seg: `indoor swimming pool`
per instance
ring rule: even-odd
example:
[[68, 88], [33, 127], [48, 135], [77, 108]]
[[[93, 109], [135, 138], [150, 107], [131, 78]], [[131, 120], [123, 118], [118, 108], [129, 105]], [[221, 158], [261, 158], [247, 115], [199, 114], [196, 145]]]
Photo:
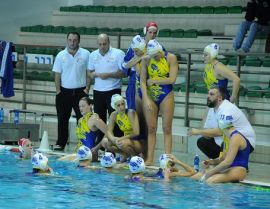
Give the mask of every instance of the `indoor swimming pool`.
[[169, 182], [158, 181], [145, 183], [134, 183], [125, 181], [124, 176], [129, 173], [127, 169], [116, 173], [111, 173], [100, 170], [89, 170], [76, 167], [75, 163], [70, 163], [57, 161], [55, 157], [49, 157], [49, 163], [56, 173], [55, 176], [35, 176], [31, 174], [32, 166], [30, 160], [19, 160], [16, 153], [6, 151], [0, 153], [0, 208], [14, 208], [18, 209], [31, 208], [70, 208], [74, 209], [79, 208], [132, 208], [136, 209], [145, 208], [165, 209], [174, 208], [212, 208], [225, 209], [241, 208], [245, 209], [250, 208], [270, 208], [270, 188], [266, 188], [241, 184], [229, 184], [209, 185], [197, 182], [187, 178], [182, 178], [174, 179]]

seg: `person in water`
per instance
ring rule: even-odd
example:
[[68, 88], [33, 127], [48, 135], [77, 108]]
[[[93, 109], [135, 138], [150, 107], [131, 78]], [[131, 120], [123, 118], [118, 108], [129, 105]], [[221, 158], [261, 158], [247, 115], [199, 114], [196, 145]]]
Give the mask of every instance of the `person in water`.
[[18, 140], [18, 141], [20, 156], [21, 159], [31, 159], [31, 158], [33, 155], [33, 146], [31, 140], [26, 138], [22, 138]]
[[34, 154], [31, 160], [33, 168], [33, 174], [35, 174], [48, 175], [53, 173], [53, 170], [50, 166], [49, 168], [48, 162], [48, 158], [44, 155], [41, 153], [36, 152], [38, 153]]

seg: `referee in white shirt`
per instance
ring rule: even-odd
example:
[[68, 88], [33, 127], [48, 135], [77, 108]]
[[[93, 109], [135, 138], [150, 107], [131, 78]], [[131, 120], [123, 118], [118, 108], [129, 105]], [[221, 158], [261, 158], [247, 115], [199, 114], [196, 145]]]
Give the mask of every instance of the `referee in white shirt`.
[[82, 97], [88, 96], [90, 85], [90, 72], [88, 77], [87, 74], [87, 67], [89, 59], [90, 53], [88, 50], [79, 47], [80, 39], [80, 34], [76, 32], [71, 32], [67, 34], [67, 47], [56, 55], [55, 61], [53, 67], [53, 72], [55, 72], [56, 99], [56, 107], [58, 122], [58, 138], [54, 150], [64, 150], [66, 144], [68, 140], [68, 133], [69, 119], [71, 115], [72, 108], [76, 114], [77, 122], [82, 116], [79, 109], [79, 102]]

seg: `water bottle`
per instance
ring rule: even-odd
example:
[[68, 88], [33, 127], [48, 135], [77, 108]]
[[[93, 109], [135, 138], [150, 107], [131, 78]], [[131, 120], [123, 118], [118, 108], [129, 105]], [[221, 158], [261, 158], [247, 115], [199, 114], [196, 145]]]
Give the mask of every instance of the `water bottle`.
[[4, 111], [2, 107], [0, 110], [0, 123], [1, 125], [4, 121]]
[[14, 112], [14, 124], [19, 124], [19, 112], [20, 111], [16, 110]]
[[199, 169], [199, 167], [200, 161], [199, 156], [197, 153], [194, 158], [194, 168], [198, 173]]

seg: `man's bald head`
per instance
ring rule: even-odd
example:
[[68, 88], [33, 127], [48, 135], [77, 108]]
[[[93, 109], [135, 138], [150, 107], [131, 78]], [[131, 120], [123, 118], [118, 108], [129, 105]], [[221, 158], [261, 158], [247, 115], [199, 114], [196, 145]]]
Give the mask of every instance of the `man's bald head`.
[[110, 43], [109, 36], [106, 34], [102, 34], [98, 35], [97, 41], [99, 48], [99, 50], [100, 54], [105, 55], [109, 49], [110, 45]]

